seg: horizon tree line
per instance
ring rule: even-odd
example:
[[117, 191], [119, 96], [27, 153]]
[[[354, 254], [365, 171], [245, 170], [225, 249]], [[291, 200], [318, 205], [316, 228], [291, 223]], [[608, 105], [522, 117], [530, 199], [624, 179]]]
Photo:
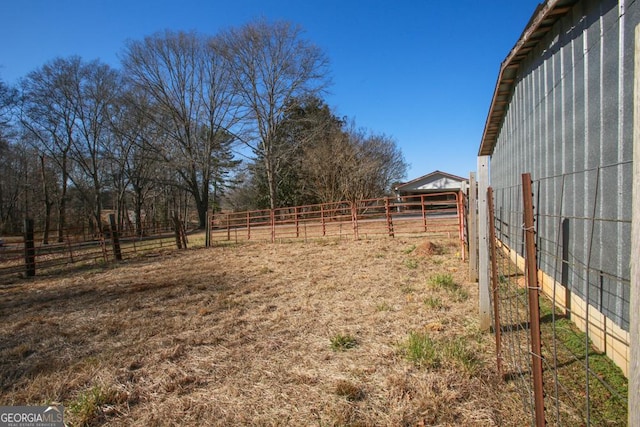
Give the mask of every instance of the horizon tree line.
[[168, 221], [173, 214], [195, 212], [198, 227], [205, 227], [208, 210], [271, 208], [385, 196], [392, 184], [404, 178], [407, 166], [393, 138], [356, 128], [355, 123], [336, 116], [322, 98], [330, 82], [327, 56], [303, 36], [302, 29], [288, 22], [259, 20], [212, 35], [168, 30], [126, 43], [122, 52], [120, 70], [97, 60], [86, 61], [79, 57], [55, 58], [28, 74], [12, 87], [0, 81], [0, 233], [18, 233], [26, 216], [34, 217], [43, 232], [43, 243], [62, 241], [65, 228], [83, 223], [91, 233], [101, 231], [105, 209], [116, 212], [121, 227], [127, 225], [142, 234], [149, 221]]

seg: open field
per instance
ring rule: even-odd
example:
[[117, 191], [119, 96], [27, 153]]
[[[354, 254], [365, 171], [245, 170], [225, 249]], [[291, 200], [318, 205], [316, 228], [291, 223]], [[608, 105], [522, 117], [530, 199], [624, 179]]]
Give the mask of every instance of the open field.
[[0, 405], [63, 403], [66, 420], [72, 425], [202, 426], [207, 425], [367, 425], [513, 426], [527, 424], [520, 399], [512, 383], [501, 383], [495, 376], [494, 338], [477, 330], [477, 285], [466, 282], [466, 265], [458, 259], [458, 241], [417, 238], [313, 241], [307, 243], [227, 245], [206, 249], [166, 252], [161, 255], [49, 277], [26, 280], [0, 289]]

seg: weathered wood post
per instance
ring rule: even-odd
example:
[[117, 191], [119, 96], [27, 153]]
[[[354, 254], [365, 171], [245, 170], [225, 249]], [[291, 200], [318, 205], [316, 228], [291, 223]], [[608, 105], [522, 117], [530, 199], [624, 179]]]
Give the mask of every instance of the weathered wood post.
[[30, 218], [26, 218], [24, 222], [24, 246], [25, 268], [25, 272], [26, 276], [31, 277], [35, 276], [36, 272], [35, 250], [34, 229], [34, 220]]
[[633, 137], [632, 222], [631, 251], [630, 257], [631, 261], [630, 290], [630, 346], [628, 402], [628, 426], [640, 426], [640, 24], [635, 29], [634, 80], [634, 96]]
[[476, 176], [474, 172], [470, 172], [470, 182], [468, 202], [468, 225], [469, 255], [469, 271], [470, 281], [474, 282], [478, 281], [478, 245], [477, 222], [477, 189]]
[[490, 272], [488, 250], [489, 252], [488, 239], [488, 219], [487, 192], [489, 184], [489, 156], [478, 156], [478, 231], [479, 269], [478, 273], [479, 291], [479, 330], [488, 331], [491, 325], [491, 311], [489, 281]]
[[113, 214], [109, 214], [109, 219], [111, 238], [112, 246], [114, 257], [116, 261], [122, 261], [122, 256], [120, 243], [119, 238], [119, 233], [116, 219], [115, 214], [111, 213]]

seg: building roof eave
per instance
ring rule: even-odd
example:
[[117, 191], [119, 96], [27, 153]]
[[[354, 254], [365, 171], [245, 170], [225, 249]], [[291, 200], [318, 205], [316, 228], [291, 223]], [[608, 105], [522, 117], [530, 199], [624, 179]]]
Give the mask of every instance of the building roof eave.
[[491, 155], [494, 149], [516, 82], [515, 78], [520, 68], [521, 63], [537, 45], [559, 19], [567, 13], [578, 0], [548, 0], [538, 5], [525, 29], [517, 42], [501, 65], [485, 125], [481, 142], [478, 153], [479, 156]]

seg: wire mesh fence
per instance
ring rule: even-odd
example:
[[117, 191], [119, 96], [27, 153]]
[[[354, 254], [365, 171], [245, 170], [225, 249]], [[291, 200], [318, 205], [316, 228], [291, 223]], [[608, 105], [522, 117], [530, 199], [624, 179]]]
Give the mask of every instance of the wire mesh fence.
[[[627, 238], [630, 234], [631, 212], [619, 206], [609, 207], [603, 184], [610, 168], [625, 168], [626, 163], [532, 181], [530, 191], [520, 185], [492, 190], [493, 228], [496, 243], [490, 257], [496, 262], [493, 276], [496, 336], [499, 341], [498, 360], [502, 367], [505, 380], [517, 382], [523, 401], [536, 423], [540, 422], [536, 409], [539, 401], [543, 406], [543, 422], [552, 425], [627, 425], [627, 375], [629, 363], [629, 271], [623, 265], [629, 263], [629, 248]], [[525, 224], [527, 197], [531, 203], [531, 215], [536, 218], [532, 228]], [[542, 390], [535, 390], [536, 361], [540, 362]], [[535, 248], [531, 256], [526, 251], [528, 232], [535, 236]], [[535, 350], [535, 338], [538, 333], [542, 344], [539, 353]], [[591, 188], [590, 194], [576, 193], [575, 188]]]

